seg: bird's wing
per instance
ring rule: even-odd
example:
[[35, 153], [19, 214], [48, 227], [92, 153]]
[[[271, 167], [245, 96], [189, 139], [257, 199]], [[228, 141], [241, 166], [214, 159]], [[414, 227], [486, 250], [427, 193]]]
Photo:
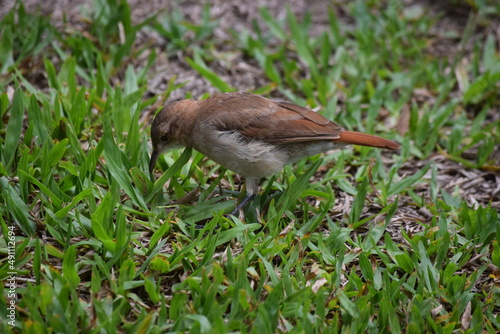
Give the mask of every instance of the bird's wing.
[[229, 94], [219, 94], [207, 100], [207, 107], [206, 111], [212, 124], [220, 131], [236, 131], [249, 140], [258, 139], [276, 145], [299, 142], [322, 140], [333, 140], [338, 139], [342, 128], [319, 114], [300, 106], [285, 102], [275, 102], [256, 95], [245, 93], [233, 93]]

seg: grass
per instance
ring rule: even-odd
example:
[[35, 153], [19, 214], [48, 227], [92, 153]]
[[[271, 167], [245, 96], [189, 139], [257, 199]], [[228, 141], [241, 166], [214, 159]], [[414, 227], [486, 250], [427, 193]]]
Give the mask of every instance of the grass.
[[[171, 151], [160, 158], [157, 166], [163, 173], [149, 179], [149, 121], [142, 115], [155, 113], [172, 92], [181, 89], [186, 97], [192, 94], [172, 77], [163, 96], [148, 95], [148, 76], [162, 56], [173, 60], [180, 53], [190, 68], [218, 91], [239, 90], [218, 73], [215, 31], [221, 22], [213, 19], [207, 6], [199, 23], [189, 22], [178, 8], [134, 24], [127, 2], [98, 0], [86, 15], [87, 34], [75, 29], [58, 29], [47, 17], [26, 12], [21, 2], [0, 20], [0, 224], [3, 236], [0, 240], [0, 332], [5, 333], [136, 333], [207, 333], [436, 332], [497, 333], [500, 326], [500, 245], [499, 199], [492, 186], [498, 186], [499, 108], [500, 55], [494, 35], [487, 30], [500, 13], [499, 5], [478, 3], [463, 34], [452, 35], [454, 57], [442, 57], [431, 51], [436, 37], [429, 30], [440, 20], [420, 6], [405, 8], [395, 0], [384, 5], [359, 1], [343, 6], [353, 23], [348, 28], [331, 8], [327, 29], [312, 35], [313, 20], [310, 14], [299, 20], [290, 9], [283, 20], [273, 17], [269, 9], [261, 9], [262, 26], [255, 22], [252, 31], [234, 31], [231, 42], [235, 52], [261, 70], [267, 84], [253, 90], [261, 95], [278, 96], [315, 109], [349, 129], [382, 134], [403, 143], [398, 153], [354, 147], [303, 160], [264, 182], [256, 200], [246, 210], [244, 218], [224, 216], [235, 207], [239, 178], [190, 149]], [[166, 40], [164, 50], [156, 50], [138, 37], [138, 32], [154, 32]]]

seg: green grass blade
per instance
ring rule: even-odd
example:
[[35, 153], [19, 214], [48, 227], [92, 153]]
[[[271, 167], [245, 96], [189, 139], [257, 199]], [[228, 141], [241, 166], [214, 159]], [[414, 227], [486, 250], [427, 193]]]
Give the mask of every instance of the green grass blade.
[[422, 178], [427, 172], [431, 166], [431, 164], [429, 163], [416, 173], [413, 175], [409, 177], [405, 178], [390, 186], [388, 192], [388, 196], [392, 196], [395, 195], [402, 193], [404, 191], [412, 185], [422, 179]]
[[198, 51], [197, 52], [195, 48], [194, 55], [194, 59], [189, 58], [185, 58], [189, 65], [212, 84], [215, 87], [222, 92], [230, 92], [235, 90], [220, 78], [216, 73], [209, 69], [201, 57]]
[[34, 222], [30, 219], [29, 210], [27, 206], [24, 202], [19, 196], [16, 190], [10, 185], [5, 177], [0, 177], [0, 183], [2, 186], [2, 194], [3, 200], [10, 215], [12, 215], [14, 220], [18, 225], [25, 235], [32, 236], [35, 232], [36, 227]]
[[2, 150], [3, 154], [2, 161], [7, 169], [11, 169], [14, 162], [14, 160], [21, 137], [22, 124], [24, 115], [24, 95], [21, 89], [17, 89], [14, 94], [10, 116], [7, 126], [3, 148]]

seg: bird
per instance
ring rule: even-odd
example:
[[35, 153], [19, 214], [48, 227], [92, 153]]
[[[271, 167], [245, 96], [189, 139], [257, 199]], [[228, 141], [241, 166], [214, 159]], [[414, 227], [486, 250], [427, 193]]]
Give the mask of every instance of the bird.
[[304, 107], [286, 101], [276, 101], [257, 95], [245, 92], [231, 92], [229, 93], [217, 93], [204, 100], [195, 100], [189, 99], [177, 101], [169, 104], [159, 111], [152, 123], [151, 130], [152, 152], [149, 165], [149, 170], [152, 176], [158, 158], [162, 153], [170, 149], [182, 147], [190, 147], [200, 152], [213, 161], [244, 177], [246, 192], [245, 196], [231, 213], [235, 214], [258, 195], [259, 184], [262, 179], [277, 173], [286, 165], [307, 157], [315, 155], [351, 144], [391, 150], [397, 150], [400, 146], [396, 142], [373, 135], [349, 131], [318, 113]]

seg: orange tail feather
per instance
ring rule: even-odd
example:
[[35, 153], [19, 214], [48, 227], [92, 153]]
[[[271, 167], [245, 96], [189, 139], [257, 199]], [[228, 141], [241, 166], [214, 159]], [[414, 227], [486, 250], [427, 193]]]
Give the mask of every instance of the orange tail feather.
[[395, 150], [401, 146], [397, 143], [377, 136], [356, 132], [348, 131], [341, 131], [340, 134], [339, 139], [336, 139], [335, 142], [365, 146]]

